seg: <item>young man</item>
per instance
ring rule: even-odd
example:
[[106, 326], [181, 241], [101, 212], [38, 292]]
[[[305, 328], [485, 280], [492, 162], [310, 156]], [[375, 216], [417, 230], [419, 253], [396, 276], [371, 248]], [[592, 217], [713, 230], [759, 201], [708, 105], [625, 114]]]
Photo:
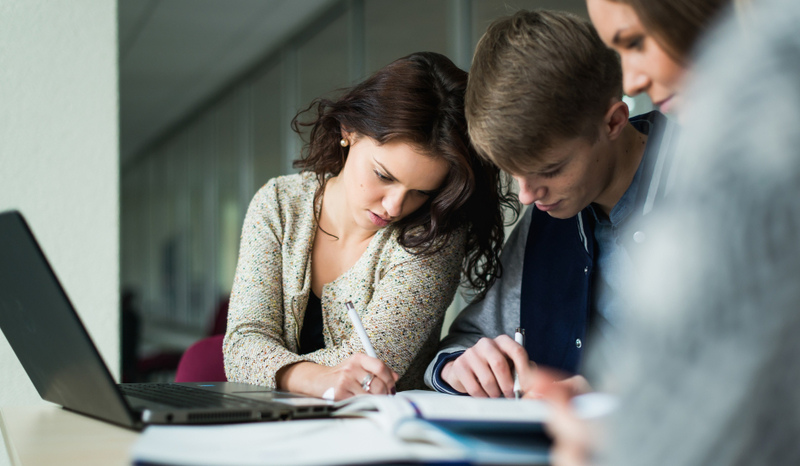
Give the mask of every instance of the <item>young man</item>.
[[[520, 183], [519, 200], [530, 207], [510, 236], [503, 251], [503, 275], [481, 302], [472, 304], [459, 315], [426, 372], [426, 384], [441, 392], [479, 396], [513, 396], [512, 366], [524, 375], [538, 364], [569, 374], [578, 373], [590, 328], [592, 337], [604, 338], [622, 323], [625, 306], [619, 292], [636, 268], [636, 245], [646, 242], [649, 232], [639, 227], [642, 220], [663, 199], [671, 166], [669, 144], [673, 127], [658, 111], [630, 119], [627, 105], [622, 100], [622, 76], [618, 57], [605, 46], [589, 22], [568, 13], [524, 10], [493, 22], [477, 46], [467, 88], [466, 109], [470, 135], [479, 153], [510, 174]], [[511, 339], [516, 327], [524, 328], [526, 335], [524, 348]]]

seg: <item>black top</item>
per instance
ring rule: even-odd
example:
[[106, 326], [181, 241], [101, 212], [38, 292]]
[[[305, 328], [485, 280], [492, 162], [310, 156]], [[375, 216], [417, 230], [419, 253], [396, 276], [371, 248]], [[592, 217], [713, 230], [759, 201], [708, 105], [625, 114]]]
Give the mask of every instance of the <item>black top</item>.
[[323, 326], [321, 300], [312, 292], [310, 292], [306, 311], [301, 329], [299, 347], [299, 354], [307, 354], [325, 347], [323, 332]]

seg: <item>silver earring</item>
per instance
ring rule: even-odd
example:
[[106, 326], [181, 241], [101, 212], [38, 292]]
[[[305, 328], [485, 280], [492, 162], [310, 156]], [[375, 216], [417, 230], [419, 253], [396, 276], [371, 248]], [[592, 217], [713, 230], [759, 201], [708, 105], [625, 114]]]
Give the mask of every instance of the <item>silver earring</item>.
[[340, 145], [343, 147], [347, 147], [349, 144], [349, 142], [344, 138], [343, 137], [340, 141]]

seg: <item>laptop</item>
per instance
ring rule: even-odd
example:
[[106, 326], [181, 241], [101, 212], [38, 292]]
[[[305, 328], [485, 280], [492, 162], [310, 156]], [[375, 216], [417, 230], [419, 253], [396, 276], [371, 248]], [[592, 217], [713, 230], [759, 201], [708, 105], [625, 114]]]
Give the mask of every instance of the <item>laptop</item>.
[[333, 404], [326, 400], [277, 391], [249, 384], [230, 382], [202, 383], [168, 383], [116, 384], [25, 220], [18, 211], [0, 212], [0, 328], [42, 398], [71, 411], [140, 431], [148, 424], [199, 424], [278, 420], [326, 417], [333, 411]]

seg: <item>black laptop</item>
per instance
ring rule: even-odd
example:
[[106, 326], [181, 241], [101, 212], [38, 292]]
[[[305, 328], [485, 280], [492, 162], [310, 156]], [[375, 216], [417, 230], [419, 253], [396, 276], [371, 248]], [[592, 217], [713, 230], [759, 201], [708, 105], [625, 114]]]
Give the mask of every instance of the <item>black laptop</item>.
[[333, 411], [332, 403], [322, 399], [305, 397], [247, 384], [230, 382], [190, 383], [116, 384], [24, 219], [18, 211], [0, 213], [0, 328], [42, 398], [72, 411], [134, 429], [140, 429], [149, 424], [193, 424], [283, 420], [287, 419], [325, 417]]

